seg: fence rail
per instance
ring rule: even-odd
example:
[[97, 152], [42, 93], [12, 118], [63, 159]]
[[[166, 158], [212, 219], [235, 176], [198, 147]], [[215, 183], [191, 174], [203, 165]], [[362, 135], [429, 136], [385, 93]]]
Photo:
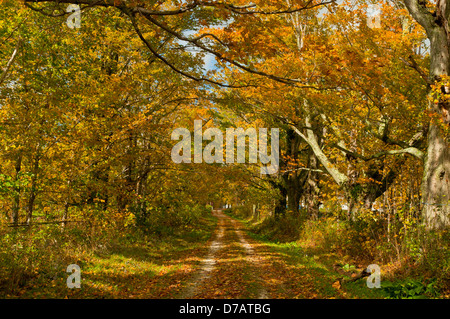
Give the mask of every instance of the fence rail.
[[50, 224], [70, 223], [86, 223], [89, 221], [81, 220], [65, 220], [60, 221], [53, 221], [37, 222], [33, 222], [29, 224], [27, 223], [18, 223], [16, 224], [12, 223], [8, 223], [8, 227], [21, 227], [37, 225]]

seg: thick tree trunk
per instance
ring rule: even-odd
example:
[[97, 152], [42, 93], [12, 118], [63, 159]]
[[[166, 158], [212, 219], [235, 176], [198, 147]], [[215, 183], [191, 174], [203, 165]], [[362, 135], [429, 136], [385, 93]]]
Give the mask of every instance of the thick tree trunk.
[[[450, 153], [450, 145], [443, 132], [439, 124], [433, 121], [443, 121], [444, 125], [450, 125], [448, 103], [441, 97], [436, 104], [433, 98], [429, 103], [428, 109], [435, 119], [431, 121], [428, 133], [427, 153], [426, 153], [422, 185], [423, 211], [423, 215], [426, 226], [430, 229], [436, 229], [450, 226]], [[429, 75], [431, 83], [435, 83], [450, 74], [449, 28], [450, 6], [450, 0], [438, 0], [436, 3], [435, 13], [431, 13], [425, 5], [425, 3], [418, 0], [405, 0], [405, 3], [411, 15], [425, 30], [430, 41], [430, 70]], [[442, 87], [442, 93], [447, 96], [450, 92], [447, 87]]]
[[280, 196], [275, 205], [274, 214], [275, 218], [277, 218], [285, 215], [286, 211], [287, 202], [286, 198], [287, 194], [287, 191], [283, 184], [279, 182], [274, 186], [280, 191]]
[[298, 215], [299, 211], [299, 206], [301, 191], [301, 189], [298, 184], [298, 180], [295, 176], [294, 178], [289, 179], [286, 181], [287, 185], [287, 204], [288, 210], [292, 212], [294, 215]]
[[[299, 212], [299, 207], [300, 199], [305, 190], [305, 184], [308, 172], [309, 171], [303, 170], [298, 170], [294, 164], [294, 170], [289, 170], [289, 166], [287, 165], [288, 170], [284, 173], [282, 177], [283, 185], [285, 187], [285, 191], [287, 195], [287, 210], [298, 216]], [[286, 133], [286, 145], [287, 143], [286, 152], [290, 158], [290, 160], [294, 161], [298, 160], [300, 152], [300, 145], [302, 141], [301, 137], [296, 134], [292, 129], [288, 129]]]
[[[424, 209], [424, 216], [425, 222], [428, 228], [441, 228], [449, 225], [450, 203], [450, 145], [444, 134], [438, 124], [432, 121], [429, 128], [427, 149], [422, 186]], [[432, 81], [440, 80], [442, 76], [448, 76], [450, 73], [450, 59], [448, 31], [448, 22], [446, 18], [442, 18], [442, 25], [435, 25], [432, 30], [428, 32], [431, 47], [430, 52], [430, 77]], [[448, 112], [447, 102], [441, 100], [437, 103], [429, 102], [429, 110], [432, 114], [436, 114], [438, 120], [443, 120], [446, 125], [449, 125], [446, 112]], [[441, 17], [446, 16], [444, 11], [437, 15]], [[448, 5], [447, 1], [441, 1], [446, 3], [444, 7]], [[446, 87], [443, 93], [448, 93]]]
[[439, 127], [431, 123], [428, 138], [428, 148], [426, 157], [422, 187], [423, 209], [425, 222], [428, 228], [442, 228], [450, 225], [450, 158], [449, 143], [443, 137]]
[[[431, 121], [428, 133], [428, 140], [422, 184], [423, 215], [426, 226], [430, 229], [444, 228], [450, 226], [450, 194], [450, 145], [438, 123]], [[425, 29], [430, 43], [430, 68], [429, 73], [430, 83], [435, 83], [450, 74], [450, 64], [449, 35], [450, 0], [437, 0], [434, 12], [427, 7], [428, 1], [414, 0], [403, 0], [411, 16]], [[449, 105], [442, 97], [439, 102], [429, 102], [428, 109], [433, 116], [446, 125], [450, 125]], [[443, 95], [450, 93], [447, 87], [443, 87]]]

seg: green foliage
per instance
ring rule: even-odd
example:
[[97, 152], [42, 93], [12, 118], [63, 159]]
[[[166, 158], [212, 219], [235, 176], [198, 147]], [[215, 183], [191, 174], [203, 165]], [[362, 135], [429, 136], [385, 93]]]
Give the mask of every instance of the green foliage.
[[[160, 16], [162, 28], [150, 20], [145, 25], [138, 19], [148, 46], [156, 48], [175, 68], [200, 78], [204, 76], [228, 83], [242, 83], [242, 89], [224, 90], [201, 81], [188, 81], [145, 49], [123, 12], [97, 4], [83, 13], [83, 28], [70, 31], [64, 23], [65, 17], [47, 17], [12, 0], [0, 1], [3, 7], [0, 13], [0, 74], [7, 76], [0, 88], [0, 206], [3, 210], [0, 220], [5, 222], [14, 214], [21, 221], [29, 217], [34, 223], [61, 219], [62, 207], [81, 207], [78, 216], [87, 224], [74, 224], [62, 231], [59, 224], [17, 229], [1, 229], [0, 248], [0, 278], [12, 278], [12, 287], [18, 287], [23, 279], [38, 272], [51, 273], [50, 265], [60, 258], [74, 259], [70, 246], [98, 251], [123, 230], [136, 229], [140, 235], [161, 238], [191, 231], [213, 208], [199, 203], [222, 201], [247, 203], [224, 211], [242, 218], [252, 216], [252, 202], [271, 213], [282, 184], [289, 186], [291, 177], [302, 202], [328, 198], [337, 210], [324, 218], [305, 221], [291, 214], [266, 218], [254, 227], [255, 232], [273, 241], [288, 242], [300, 239], [309, 246], [368, 262], [378, 260], [388, 263], [398, 260], [443, 281], [448, 279], [450, 272], [449, 237], [444, 234], [436, 237], [421, 230], [419, 178], [423, 165], [400, 155], [378, 156], [379, 152], [393, 150], [393, 144], [410, 145], [409, 140], [426, 121], [427, 89], [419, 75], [402, 61], [411, 58], [424, 71], [428, 62], [426, 55], [408, 53], [427, 38], [421, 28], [398, 29], [398, 18], [404, 19], [405, 10], [383, 10], [385, 28], [371, 31], [367, 28], [347, 28], [344, 38], [340, 25], [359, 22], [362, 11], [337, 6], [335, 14], [326, 16], [318, 25], [314, 10], [301, 12], [309, 23], [304, 49], [300, 50], [292, 27], [284, 15], [274, 15], [257, 23], [243, 15], [221, 28], [233, 13], [223, 6], [202, 6], [179, 15]], [[170, 158], [171, 145], [170, 135], [175, 127], [191, 125], [194, 118], [210, 118], [205, 127], [222, 123], [222, 128], [243, 126], [284, 127], [289, 123], [318, 136], [320, 155], [310, 139], [298, 134], [292, 139], [281, 130], [283, 163], [278, 176], [262, 177], [252, 165], [175, 165]], [[177, 32], [195, 29], [200, 34], [212, 36], [212, 42], [202, 42], [227, 60], [251, 66], [254, 72], [235, 72], [223, 63], [218, 73], [203, 74], [203, 56], [182, 48], [175, 37], [166, 36], [171, 28]], [[314, 73], [319, 90], [294, 90], [292, 79], [307, 79]], [[360, 207], [370, 203], [361, 201], [384, 192], [383, 210], [378, 213]], [[391, 293], [406, 297], [422, 291], [417, 283], [409, 283]], [[353, 199], [355, 207], [348, 221], [338, 198]], [[268, 78], [253, 78], [257, 70], [291, 78], [273, 82]], [[2, 72], [17, 44], [20, 53], [10, 70]], [[348, 178], [331, 186], [330, 172], [334, 170]], [[270, 4], [262, 1], [255, 6], [285, 6], [284, 2]], [[352, 150], [355, 154], [337, 152], [336, 145]], [[42, 12], [52, 12], [52, 5], [41, 3]], [[339, 82], [340, 92], [320, 89], [334, 87]], [[413, 142], [423, 151], [425, 140]], [[439, 94], [443, 81], [432, 88]], [[167, 4], [175, 9], [179, 1]], [[128, 240], [136, 239], [125, 231]], [[355, 39], [349, 47], [348, 38]]]
[[395, 299], [415, 299], [432, 298], [438, 296], [438, 291], [436, 287], [436, 280], [432, 280], [426, 284], [418, 280], [409, 279], [408, 281], [398, 283], [384, 282], [382, 284], [382, 289], [388, 294], [388, 298]]
[[113, 237], [117, 237], [116, 233], [107, 233], [108, 229], [95, 226], [87, 227], [83, 225], [69, 225], [64, 231], [59, 224], [48, 224], [29, 228], [21, 227], [14, 229], [6, 228], [0, 229], [0, 292], [8, 294], [14, 294], [28, 283], [37, 281], [44, 284], [59, 276], [64, 276], [67, 265], [81, 261], [79, 256], [88, 252], [91, 254], [102, 251], [106, 248]]
[[256, 233], [269, 240], [277, 242], [289, 242], [294, 241], [298, 239], [303, 225], [302, 221], [298, 217], [288, 214], [278, 217], [274, 217], [272, 216], [265, 219], [260, 223], [253, 226], [252, 230]]
[[415, 245], [420, 245], [420, 251], [419, 251], [421, 258], [417, 259], [416, 263], [420, 272], [425, 272], [430, 276], [438, 280], [438, 284], [449, 285], [450, 281], [450, 230], [442, 230], [440, 231], [430, 232], [420, 238], [420, 242]]
[[346, 271], [353, 270], [355, 269], [355, 266], [354, 265], [346, 264], [341, 268]]
[[302, 230], [300, 238], [306, 245], [334, 252], [338, 252], [345, 256], [352, 256], [372, 260], [379, 257], [376, 247], [382, 233], [378, 231], [381, 227], [377, 222], [368, 223], [367, 221], [358, 220], [354, 221], [341, 220], [331, 216], [317, 220], [307, 220]]
[[[0, 226], [0, 298], [20, 297], [25, 298], [60, 298], [72, 294], [84, 294], [87, 298], [98, 297], [100, 293], [109, 296], [112, 290], [104, 291], [100, 288], [113, 272], [120, 279], [123, 274], [123, 267], [128, 265], [121, 262], [125, 259], [138, 263], [145, 263], [140, 270], [145, 269], [144, 273], [149, 275], [151, 280], [155, 279], [152, 271], [160, 271], [165, 267], [172, 269], [177, 265], [163, 266], [151, 258], [172, 257], [166, 253], [178, 253], [201, 246], [208, 240], [216, 222], [210, 215], [201, 219], [195, 228], [183, 228], [178, 236], [159, 238], [131, 225], [125, 228], [121, 227], [120, 216], [116, 222], [110, 219], [108, 223], [102, 223], [94, 212], [90, 212], [93, 218], [91, 223], [70, 223], [63, 229], [60, 224], [47, 224], [24, 227], [12, 228], [5, 225]], [[82, 270], [82, 289], [78, 291], [71, 291], [66, 288], [66, 266], [74, 263], [80, 266]], [[124, 276], [121, 284], [129, 290], [134, 288], [128, 276]], [[154, 285], [148, 285], [149, 277], [145, 277], [139, 282], [149, 289], [153, 289]], [[124, 293], [122, 297], [130, 295]], [[160, 279], [166, 279], [163, 275]]]
[[27, 173], [19, 172], [19, 173], [15, 179], [10, 176], [4, 174], [0, 174], [0, 195], [4, 194], [11, 194], [15, 193], [15, 189], [16, 189], [20, 187], [25, 187], [29, 184], [31, 176], [34, 174], [30, 173]]
[[171, 207], [161, 206], [153, 206], [149, 208], [144, 212], [136, 212], [136, 226], [145, 230], [146, 232], [155, 234], [159, 236], [172, 235], [180, 229], [193, 226], [198, 223], [200, 218], [211, 212], [212, 211], [205, 206], [197, 204], [198, 205], [182, 204], [178, 203]]

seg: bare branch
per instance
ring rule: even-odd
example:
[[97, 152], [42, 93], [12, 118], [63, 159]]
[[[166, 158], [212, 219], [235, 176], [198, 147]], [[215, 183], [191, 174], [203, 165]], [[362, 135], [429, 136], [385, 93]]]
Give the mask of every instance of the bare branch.
[[0, 85], [2, 85], [2, 84], [6, 78], [7, 75], [10, 70], [17, 55], [19, 48], [21, 44], [21, 39], [19, 39], [16, 44], [16, 46], [9, 60], [0, 77]]
[[[256, 7], [256, 5], [252, 4], [241, 6], [230, 4], [226, 2], [214, 1], [202, 1], [194, 0], [194, 1], [183, 6], [177, 9], [169, 10], [150, 10], [138, 5], [131, 10], [135, 13], [140, 12], [144, 14], [156, 16], [179, 15], [191, 11], [197, 7], [208, 7], [223, 8], [237, 14], [256, 15], [256, 14], [271, 15], [300, 12], [298, 11], [308, 10], [313, 8], [330, 4], [335, 2], [336, 0], [323, 1], [316, 4], [312, 4], [312, 0], [300, 7], [269, 11], [261, 10], [248, 10]], [[110, 0], [80, 0], [76, 1], [72, 0], [25, 0], [25, 3], [45, 3], [49, 2], [70, 4], [75, 2], [80, 5], [81, 4], [92, 6], [114, 7], [121, 8], [126, 8], [127, 6], [126, 1]]]
[[351, 151], [341, 146], [342, 145], [333, 144], [332, 146], [353, 157], [358, 158], [364, 161], [368, 161], [379, 158], [385, 156], [390, 155], [409, 154], [423, 161], [425, 157], [425, 155], [422, 151], [415, 147], [408, 147], [403, 149], [397, 150], [391, 150], [379, 152], [370, 156], [364, 156], [358, 153], [354, 152]]
[[428, 76], [425, 72], [425, 71], [421, 69], [419, 65], [417, 63], [412, 55], [411, 55], [408, 57], [409, 61], [408, 61], [401, 57], [398, 58], [403, 62], [409, 67], [417, 71], [420, 76], [426, 83], [429, 88], [432, 84]]
[[153, 47], [145, 38], [139, 28], [135, 19], [134, 15], [129, 15], [131, 19], [134, 28], [136, 32], [141, 40], [147, 47], [151, 51], [153, 55], [176, 72], [192, 80], [197, 81], [203, 81], [223, 87], [236, 88], [242, 88], [252, 86], [250, 85], [243, 85], [245, 86], [237, 85], [229, 85], [218, 82], [207, 78], [201, 77], [196, 77], [188, 73], [181, 70], [176, 67], [160, 54], [156, 51]]
[[242, 14], [258, 14], [267, 15], [286, 14], [298, 12], [314, 8], [320, 6], [322, 6], [333, 3], [337, 0], [334, 0], [326, 1], [315, 4], [311, 4], [313, 0], [310, 0], [307, 4], [301, 7], [286, 9], [277, 10], [271, 11], [258, 10], [244, 11], [245, 10], [251, 6], [244, 7], [246, 8], [241, 8], [231, 5], [225, 4], [225, 7], [231, 11], [235, 13]]
[[[160, 60], [178, 73], [196, 81], [204, 81], [224, 87], [237, 88], [247, 87], [255, 85], [230, 85], [217, 82], [203, 77], [199, 78], [177, 68], [154, 49], [145, 39], [137, 26], [135, 18], [135, 14], [139, 13], [154, 25], [180, 40], [190, 43], [204, 52], [211, 54], [221, 60], [249, 73], [262, 76], [278, 82], [301, 88], [319, 90], [327, 90], [335, 88], [320, 88], [312, 85], [308, 85], [299, 79], [287, 78], [264, 72], [250, 67], [238, 62], [233, 59], [225, 57], [222, 53], [212, 49], [200, 41], [204, 36], [193, 38], [186, 37], [158, 20], [153, 16], [160, 16], [182, 14], [191, 10], [199, 6], [204, 6], [221, 7], [240, 14], [276, 14], [291, 13], [316, 7], [320, 5], [325, 5], [334, 2], [335, 0], [326, 1], [311, 6], [312, 0], [307, 3], [304, 7], [284, 10], [268, 11], [241, 11], [255, 6], [251, 5], [238, 7], [224, 2], [194, 1], [178, 9], [157, 11], [147, 9], [141, 6], [131, 7], [127, 6], [126, 2], [114, 0], [80, 0], [76, 3], [92, 6], [115, 7], [125, 13], [132, 19], [133, 25], [138, 35], [152, 53]], [[25, 0], [25, 3], [42, 3], [46, 2], [61, 3], [72, 3], [74, 0]], [[216, 37], [212, 37], [217, 41], [223, 45], [222, 41]]]

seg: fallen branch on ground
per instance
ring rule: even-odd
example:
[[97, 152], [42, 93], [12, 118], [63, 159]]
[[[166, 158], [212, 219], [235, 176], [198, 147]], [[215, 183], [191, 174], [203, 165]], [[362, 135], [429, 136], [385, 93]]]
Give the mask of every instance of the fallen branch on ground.
[[351, 278], [339, 277], [338, 280], [341, 285], [344, 283], [354, 282], [362, 278], [367, 277], [371, 275], [371, 273], [367, 271], [367, 267], [355, 274], [355, 272], [347, 272], [341, 269], [343, 266], [340, 264], [335, 264], [333, 267], [336, 271], [349, 277]]

